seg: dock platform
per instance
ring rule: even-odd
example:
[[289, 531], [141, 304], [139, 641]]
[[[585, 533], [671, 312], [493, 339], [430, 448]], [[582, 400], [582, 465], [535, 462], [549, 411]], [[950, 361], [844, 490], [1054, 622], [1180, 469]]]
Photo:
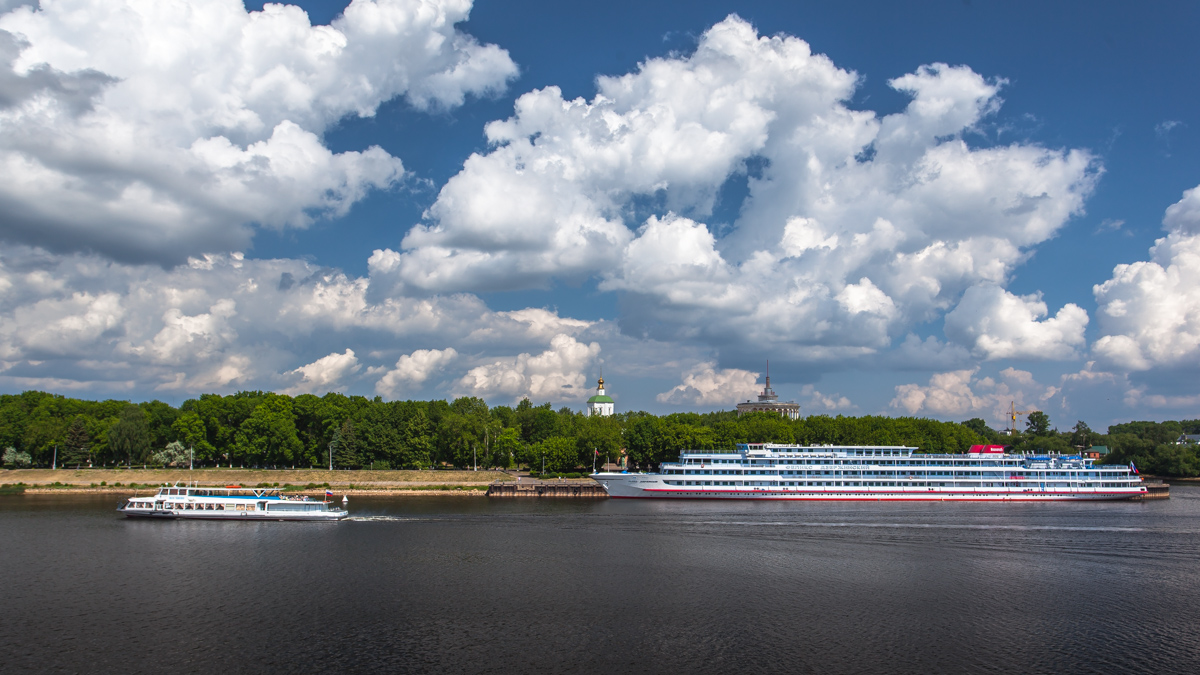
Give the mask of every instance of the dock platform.
[[1166, 499], [1170, 497], [1168, 484], [1161, 480], [1148, 479], [1143, 481], [1144, 485], [1148, 491], [1144, 494], [1133, 499], [1139, 501]]
[[487, 491], [487, 497], [499, 497], [520, 498], [524, 497], [545, 498], [596, 498], [601, 499], [608, 498], [607, 492], [599, 485], [593, 482], [588, 483], [539, 481], [518, 484], [510, 482], [498, 482], [490, 484]]

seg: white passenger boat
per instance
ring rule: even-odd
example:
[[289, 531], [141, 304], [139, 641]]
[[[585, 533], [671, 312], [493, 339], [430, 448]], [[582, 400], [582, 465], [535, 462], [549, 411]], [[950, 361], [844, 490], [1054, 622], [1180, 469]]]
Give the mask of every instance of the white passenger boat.
[[658, 473], [598, 473], [591, 475], [613, 498], [920, 501], [1037, 501], [1130, 499], [1147, 493], [1140, 476], [1132, 465], [1095, 465], [1092, 459], [1063, 455], [1007, 455], [1000, 446], [976, 446], [967, 454], [915, 454], [916, 448], [901, 446], [805, 446], [762, 444], [738, 444], [735, 452], [695, 451], [682, 453], [678, 462], [662, 464]]
[[329, 501], [317, 501], [301, 495], [285, 495], [277, 488], [247, 488], [239, 486], [212, 487], [175, 485], [160, 488], [154, 496], [129, 498], [117, 510], [129, 517], [184, 519], [273, 520], [332, 521], [344, 519], [349, 513], [344, 509], [338, 508]]

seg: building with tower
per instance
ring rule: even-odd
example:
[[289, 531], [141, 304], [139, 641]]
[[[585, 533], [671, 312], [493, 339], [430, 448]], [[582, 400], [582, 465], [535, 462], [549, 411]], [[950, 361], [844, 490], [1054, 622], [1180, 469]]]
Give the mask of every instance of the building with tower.
[[745, 414], [753, 412], [767, 412], [777, 414], [792, 420], [798, 419], [800, 415], [800, 405], [794, 402], [779, 402], [778, 397], [770, 386], [769, 365], [768, 366], [764, 389], [758, 396], [758, 402], [748, 400], [736, 406], [739, 417]]
[[598, 383], [597, 394], [591, 397], [587, 400], [585, 414], [588, 416], [610, 416], [614, 414], [615, 410], [615, 405], [613, 399], [606, 394], [603, 377], [599, 377]]

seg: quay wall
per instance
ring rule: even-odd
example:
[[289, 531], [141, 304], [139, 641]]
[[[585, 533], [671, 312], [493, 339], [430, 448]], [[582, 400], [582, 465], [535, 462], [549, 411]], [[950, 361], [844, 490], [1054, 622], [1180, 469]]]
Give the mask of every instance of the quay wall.
[[1148, 489], [1144, 495], [1134, 498], [1134, 500], [1139, 501], [1166, 499], [1170, 497], [1169, 489], [1170, 485], [1161, 480], [1143, 480], [1144, 486]]
[[507, 483], [493, 483], [488, 487], [487, 496], [491, 497], [512, 498], [608, 498], [607, 492], [599, 485], [593, 482], [585, 483], [562, 483], [546, 482], [518, 484], [506, 482]]

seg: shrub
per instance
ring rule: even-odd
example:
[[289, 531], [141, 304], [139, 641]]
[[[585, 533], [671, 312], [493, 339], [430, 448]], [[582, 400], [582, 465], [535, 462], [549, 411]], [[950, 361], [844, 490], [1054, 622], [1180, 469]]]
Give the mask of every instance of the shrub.
[[28, 468], [32, 463], [30, 454], [26, 452], [21, 452], [10, 446], [3, 451], [2, 461], [4, 465], [16, 468]]

